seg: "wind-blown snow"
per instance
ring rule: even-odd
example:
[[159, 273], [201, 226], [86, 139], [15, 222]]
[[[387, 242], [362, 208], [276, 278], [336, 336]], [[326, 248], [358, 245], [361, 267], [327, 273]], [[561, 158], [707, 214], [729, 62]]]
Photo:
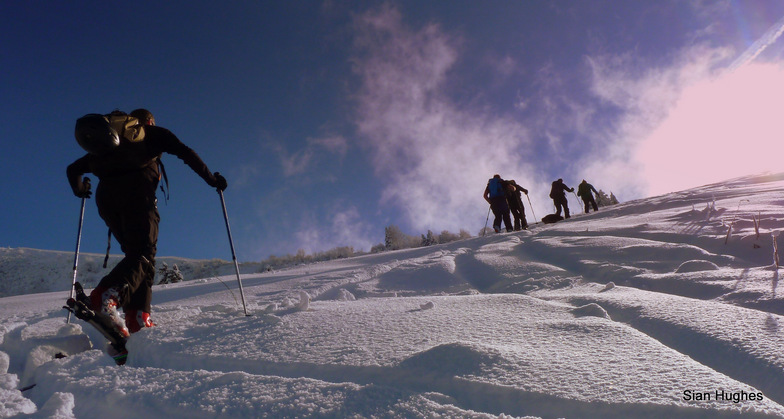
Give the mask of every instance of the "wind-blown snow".
[[[102, 350], [105, 344], [98, 333], [77, 319], [66, 325], [63, 303], [68, 294], [69, 275], [59, 275], [48, 284], [28, 284], [60, 291], [0, 298], [0, 417], [119, 418], [158, 417], [470, 417], [784, 417], [784, 299], [774, 259], [774, 240], [784, 225], [784, 174], [749, 177], [614, 206], [553, 225], [533, 224], [530, 231], [480, 237], [436, 246], [376, 254], [263, 273], [244, 266], [242, 278], [250, 316], [245, 317], [235, 277], [212, 261], [202, 279], [154, 287], [153, 310], [157, 326], [131, 336], [128, 363], [118, 368]], [[12, 265], [4, 262], [1, 279], [24, 283], [28, 273], [54, 271], [46, 252], [23, 249], [31, 257]], [[62, 254], [57, 260], [68, 272], [72, 262]]]

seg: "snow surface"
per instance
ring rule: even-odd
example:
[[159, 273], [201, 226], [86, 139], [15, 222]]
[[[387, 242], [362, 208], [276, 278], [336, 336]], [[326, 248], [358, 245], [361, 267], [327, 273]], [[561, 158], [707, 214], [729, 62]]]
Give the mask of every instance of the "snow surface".
[[[162, 417], [185, 418], [240, 417], [449, 417], [472, 418], [513, 417], [784, 417], [784, 299], [774, 258], [774, 241], [784, 226], [784, 174], [746, 177], [691, 190], [622, 204], [553, 225], [535, 224], [530, 231], [492, 235], [424, 248], [395, 251], [256, 274], [245, 267], [242, 277], [249, 315], [245, 317], [235, 276], [225, 270], [219, 276], [154, 287], [154, 327], [131, 336], [127, 366], [116, 366], [103, 351], [105, 343], [91, 327], [75, 319], [68, 325], [61, 307], [68, 294], [69, 277], [44, 285], [60, 291], [0, 298], [0, 417], [115, 418]], [[52, 260], [26, 248], [31, 257], [12, 272], [5, 263], [0, 281], [23, 281], [27, 272], [62, 269], [44, 265]], [[717, 400], [717, 394], [740, 398], [744, 400]], [[67, 273], [73, 261], [63, 262]]]

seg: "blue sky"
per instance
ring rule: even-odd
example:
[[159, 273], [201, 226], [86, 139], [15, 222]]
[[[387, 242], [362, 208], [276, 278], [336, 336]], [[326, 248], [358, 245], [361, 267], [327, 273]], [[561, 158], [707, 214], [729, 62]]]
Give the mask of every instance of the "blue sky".
[[[0, 99], [3, 152], [0, 159], [6, 174], [0, 202], [0, 246], [73, 251], [80, 203], [67, 186], [65, 167], [83, 154], [73, 137], [74, 120], [87, 113], [149, 108], [160, 126], [168, 128], [230, 182], [225, 195], [239, 260], [254, 261], [303, 249], [309, 253], [347, 245], [363, 251], [383, 241], [384, 227], [393, 223], [410, 234], [465, 229], [474, 235], [483, 227], [488, 208], [481, 196], [488, 178], [497, 173], [527, 187], [538, 218], [552, 210], [548, 184], [559, 177], [572, 187], [584, 179], [625, 201], [767, 170], [781, 171], [784, 41], [779, 39], [784, 2], [770, 1], [356, 1], [136, 2], [132, 3], [35, 1], [0, 1]], [[229, 259], [230, 253], [218, 195], [174, 156], [163, 155], [171, 185], [171, 200], [158, 203], [162, 218], [158, 255]], [[104, 252], [107, 233], [92, 200], [88, 201], [82, 247], [85, 252]]]

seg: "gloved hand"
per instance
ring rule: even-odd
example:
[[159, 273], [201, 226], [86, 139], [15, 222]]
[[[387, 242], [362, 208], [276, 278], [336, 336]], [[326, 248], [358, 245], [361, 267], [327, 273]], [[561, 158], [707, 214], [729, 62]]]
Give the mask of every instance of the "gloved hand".
[[79, 182], [74, 191], [75, 196], [82, 198], [90, 198], [92, 193], [90, 180], [88, 177], [84, 177], [83, 181]]
[[227, 187], [227, 182], [225, 178], [218, 172], [213, 173], [214, 179], [213, 184], [209, 185], [212, 186], [216, 188], [221, 191], [224, 191]]

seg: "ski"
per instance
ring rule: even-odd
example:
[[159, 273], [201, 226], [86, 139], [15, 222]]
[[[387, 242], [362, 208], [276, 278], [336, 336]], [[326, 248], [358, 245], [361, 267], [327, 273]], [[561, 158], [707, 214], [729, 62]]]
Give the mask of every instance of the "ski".
[[74, 282], [75, 298], [69, 298], [66, 302], [67, 305], [63, 307], [71, 312], [78, 318], [86, 322], [91, 325], [103, 335], [109, 342], [114, 354], [108, 353], [112, 357], [117, 365], [124, 365], [127, 359], [128, 352], [126, 346], [127, 339], [115, 329], [107, 316], [101, 313], [95, 312], [90, 308], [89, 299], [79, 282]]

